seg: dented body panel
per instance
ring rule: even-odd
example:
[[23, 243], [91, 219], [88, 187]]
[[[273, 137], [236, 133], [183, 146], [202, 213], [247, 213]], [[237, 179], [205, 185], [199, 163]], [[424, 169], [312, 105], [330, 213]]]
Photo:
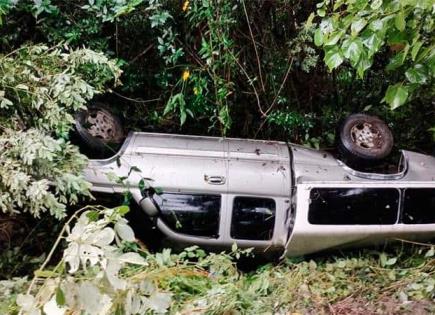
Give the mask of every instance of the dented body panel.
[[[386, 205], [386, 207], [398, 206], [397, 222], [390, 224], [351, 225], [311, 224], [308, 219], [313, 188], [360, 189], [394, 188], [398, 190], [398, 199], [405, 197], [405, 190], [410, 187], [435, 189], [435, 158], [408, 151], [403, 151], [403, 158], [396, 174], [381, 174], [363, 173], [352, 170], [329, 153], [305, 148], [283, 142], [147, 133], [131, 133], [120, 150], [114, 157], [104, 160], [91, 160], [84, 176], [93, 184], [93, 191], [109, 193], [121, 193], [128, 187], [135, 201], [140, 204], [144, 197], [139, 187], [142, 179], [147, 179], [151, 185], [163, 191], [162, 211], [166, 200], [180, 196], [219, 196], [220, 206], [216, 232], [209, 235], [193, 235], [201, 232], [181, 233], [163, 215], [156, 218], [156, 225], [170, 241], [186, 245], [195, 244], [211, 248], [227, 248], [236, 243], [241, 247], [253, 247], [259, 252], [283, 253], [290, 256], [308, 254], [322, 250], [346, 246], [358, 246], [380, 242], [390, 238], [426, 238], [435, 237], [435, 224], [401, 224], [400, 213], [403, 201], [398, 200], [396, 205]], [[197, 215], [213, 230], [215, 225], [208, 221], [204, 208], [192, 201], [187, 206], [193, 218]], [[255, 235], [256, 227], [261, 234], [262, 228], [258, 223], [259, 218], [264, 218], [265, 225], [270, 226], [268, 237]], [[128, 178], [122, 183], [115, 183], [114, 177]], [[236, 219], [238, 229], [246, 229], [240, 234], [234, 228]], [[181, 216], [185, 215], [180, 205]], [[252, 238], [246, 237], [252, 232]]]

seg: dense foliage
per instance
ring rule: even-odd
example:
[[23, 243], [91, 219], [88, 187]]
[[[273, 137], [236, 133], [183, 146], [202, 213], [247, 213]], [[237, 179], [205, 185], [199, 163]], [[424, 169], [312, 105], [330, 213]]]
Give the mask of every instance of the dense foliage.
[[384, 71], [392, 73], [392, 84], [388, 88], [382, 101], [387, 102], [393, 110], [407, 102], [410, 96], [417, 97], [420, 89], [429, 87], [433, 89], [435, 74], [435, 50], [434, 41], [435, 23], [434, 18], [435, 10], [433, 1], [429, 0], [421, 1], [384, 1], [380, 0], [370, 1], [334, 1], [326, 0], [317, 4], [317, 14], [323, 18], [315, 33], [315, 44], [324, 48], [325, 55], [324, 60], [330, 70], [339, 67], [346, 59], [355, 70], [361, 79], [368, 68], [372, 67], [375, 55], [384, 49], [389, 59]]
[[[121, 114], [130, 128], [151, 131], [179, 132], [280, 139], [315, 146], [333, 146], [336, 124], [349, 113], [364, 111], [378, 115], [389, 123], [393, 130], [397, 146], [429, 151], [432, 146], [431, 128], [435, 125], [433, 71], [433, 8], [428, 1], [342, 1], [328, 2], [283, 0], [279, 1], [245, 1], [223, 0], [179, 1], [143, 0], [103, 1], [50, 1], [4, 1], [1, 11], [6, 12], [2, 20], [0, 49], [7, 53], [26, 41], [43, 42], [53, 46], [63, 41], [72, 47], [85, 46], [119, 59], [123, 69], [122, 85], [113, 94], [101, 98]], [[314, 39], [321, 45], [324, 51], [317, 49]]]
[[67, 50], [61, 47], [49, 48], [43, 45], [23, 46], [6, 55], [0, 55], [0, 211], [10, 214], [28, 212], [37, 217], [45, 211], [58, 218], [65, 216], [66, 204], [76, 203], [79, 194], [88, 194], [89, 185], [80, 174], [88, 159], [79, 153], [77, 148], [69, 143], [66, 139], [74, 121], [73, 114], [77, 111], [84, 108], [89, 100], [102, 91], [106, 82], [118, 77], [120, 73], [115, 63], [102, 54], [86, 49]]

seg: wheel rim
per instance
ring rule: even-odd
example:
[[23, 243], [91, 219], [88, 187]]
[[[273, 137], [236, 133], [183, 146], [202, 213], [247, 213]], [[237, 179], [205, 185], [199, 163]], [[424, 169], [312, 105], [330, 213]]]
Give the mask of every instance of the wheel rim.
[[94, 110], [89, 112], [86, 121], [87, 130], [91, 136], [101, 139], [106, 142], [113, 141], [117, 140], [117, 123], [111, 114], [103, 110]]
[[382, 146], [383, 140], [382, 142], [382, 137], [380, 131], [376, 127], [371, 124], [367, 122], [363, 122], [355, 125], [351, 129], [351, 133], [352, 141], [358, 146], [364, 149], [380, 149]]

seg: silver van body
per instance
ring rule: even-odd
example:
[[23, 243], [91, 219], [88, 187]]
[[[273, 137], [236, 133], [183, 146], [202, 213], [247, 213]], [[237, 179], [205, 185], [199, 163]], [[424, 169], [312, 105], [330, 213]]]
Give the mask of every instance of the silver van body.
[[[140, 187], [144, 177], [170, 197], [179, 194], [219, 195], [218, 232], [212, 236], [201, 236], [180, 232], [160, 217], [156, 217], [156, 225], [169, 240], [186, 245], [194, 244], [210, 248], [230, 248], [235, 242], [240, 247], [254, 247], [257, 251], [276, 252], [291, 256], [297, 256], [334, 248], [372, 244], [394, 238], [409, 239], [430, 239], [435, 237], [435, 222], [416, 223], [415, 218], [403, 219], [403, 207], [413, 198], [420, 198], [422, 191], [432, 197], [435, 190], [435, 157], [403, 150], [400, 168], [396, 174], [361, 173], [346, 166], [329, 153], [283, 142], [150, 133], [130, 133], [119, 152], [113, 157], [103, 160], [91, 160], [84, 175], [93, 185], [92, 191], [108, 193], [123, 193], [127, 188], [139, 206], [145, 197]], [[242, 236], [234, 229], [235, 203], [251, 202], [251, 200], [260, 200], [264, 206], [251, 207], [255, 216], [262, 217], [267, 210], [265, 204], [273, 204], [273, 210], [270, 237]], [[377, 207], [377, 202], [385, 212], [377, 225], [378, 218], [362, 218], [370, 223], [347, 222], [344, 212], [334, 213], [330, 216], [325, 213], [332, 206], [362, 208], [358, 200], [366, 197], [373, 202], [366, 207]], [[238, 227], [248, 224], [245, 213], [240, 213]], [[113, 176], [126, 179], [121, 183], [115, 183]], [[432, 202], [425, 211], [435, 212]], [[327, 221], [335, 216], [340, 224]], [[344, 206], [339, 196], [348, 198]], [[331, 198], [330, 204], [323, 199]], [[131, 170], [138, 168], [140, 172]], [[418, 209], [412, 213], [420, 213]]]

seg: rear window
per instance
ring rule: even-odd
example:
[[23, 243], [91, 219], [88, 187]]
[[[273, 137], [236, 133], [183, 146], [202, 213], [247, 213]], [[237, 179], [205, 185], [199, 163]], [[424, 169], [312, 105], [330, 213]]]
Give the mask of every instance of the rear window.
[[367, 225], [394, 224], [397, 220], [399, 200], [400, 195], [398, 189], [378, 188], [316, 188], [311, 190], [308, 220], [310, 224], [329, 225]]
[[154, 197], [160, 208], [162, 220], [172, 229], [177, 232], [197, 236], [201, 236], [217, 238], [219, 230], [219, 223], [221, 203], [221, 195], [192, 194], [165, 193]]
[[405, 192], [403, 212], [402, 219], [403, 223], [408, 224], [428, 224], [435, 223], [435, 189], [423, 188], [415, 189], [406, 189]]
[[272, 237], [274, 228], [276, 207], [274, 199], [250, 197], [236, 197], [234, 199], [232, 217], [231, 232], [231, 237], [235, 239], [264, 240], [270, 240]]

